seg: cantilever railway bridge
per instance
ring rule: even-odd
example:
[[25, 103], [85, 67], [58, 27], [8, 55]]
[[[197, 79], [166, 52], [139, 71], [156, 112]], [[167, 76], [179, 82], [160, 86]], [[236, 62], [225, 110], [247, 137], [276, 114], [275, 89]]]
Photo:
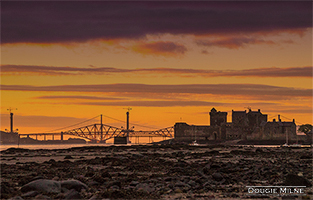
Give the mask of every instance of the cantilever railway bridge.
[[63, 140], [63, 135], [70, 135], [75, 136], [86, 139], [96, 142], [104, 142], [110, 139], [117, 137], [158, 137], [169, 138], [173, 138], [174, 134], [174, 126], [151, 131], [137, 131], [129, 129], [129, 112], [127, 112], [127, 123], [126, 121], [127, 128], [125, 129], [112, 126], [108, 125], [102, 123], [102, 114], [100, 123], [97, 123], [68, 130], [63, 130], [58, 132], [48, 133], [31, 133], [26, 136], [35, 136], [37, 140], [37, 136], [44, 136], [46, 141], [46, 136], [52, 136], [53, 140], [55, 135], [60, 135], [61, 140]]

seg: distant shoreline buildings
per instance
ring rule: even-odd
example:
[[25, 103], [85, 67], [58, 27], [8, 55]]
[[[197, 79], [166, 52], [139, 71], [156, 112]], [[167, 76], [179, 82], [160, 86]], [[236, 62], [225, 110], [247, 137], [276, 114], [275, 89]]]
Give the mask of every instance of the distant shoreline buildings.
[[[193, 141], [191, 140], [212, 141], [238, 140], [253, 141], [298, 141], [298, 139], [312, 143], [312, 137], [308, 134], [299, 137], [297, 134], [297, 127], [294, 119], [291, 121], [282, 121], [279, 114], [277, 120], [268, 121], [268, 115], [262, 113], [260, 109], [253, 111], [249, 108], [243, 111], [236, 111], [232, 110], [232, 122], [227, 122], [227, 112], [218, 111], [213, 107], [209, 113], [210, 117], [210, 125], [190, 125], [184, 122], [179, 122], [174, 125], [174, 137], [176, 141]], [[12, 125], [11, 126], [11, 132], [0, 131], [0, 144], [36, 144], [43, 143], [41, 144], [68, 143], [86, 143], [86, 140], [74, 138], [76, 139], [63, 140], [63, 137], [61, 133], [61, 140], [54, 140], [54, 139], [46, 141], [46, 138], [42, 141], [30, 138], [28, 134], [23, 134], [19, 135], [17, 132], [13, 132]], [[28, 137], [19, 137], [22, 135]]]
[[288, 140], [297, 140], [296, 128], [295, 119], [289, 122], [281, 121], [279, 114], [278, 116], [278, 120], [268, 121], [268, 116], [261, 113], [260, 109], [257, 111], [253, 111], [249, 108], [248, 112], [246, 111], [236, 111], [232, 110], [232, 122], [227, 122], [227, 112], [218, 111], [214, 108], [212, 108], [209, 114], [210, 116], [210, 125], [199, 126], [197, 125], [189, 125], [186, 123], [181, 122], [175, 124], [174, 129], [175, 130], [174, 135], [175, 139], [180, 140], [250, 140], [285, 140], [287, 134]]

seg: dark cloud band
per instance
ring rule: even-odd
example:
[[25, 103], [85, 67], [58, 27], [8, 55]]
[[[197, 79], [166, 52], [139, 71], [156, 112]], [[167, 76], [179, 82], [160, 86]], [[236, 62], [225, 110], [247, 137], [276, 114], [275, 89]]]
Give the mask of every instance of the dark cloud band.
[[1, 85], [1, 90], [22, 91], [43, 91], [52, 92], [50, 91], [59, 92], [91, 92], [108, 93], [112, 92], [117, 93], [142, 93], [147, 94], [152, 93], [185, 94], [204, 94], [242, 96], [268, 96], [270, 100], [270, 96], [277, 97], [312, 97], [312, 89], [307, 89], [284, 87], [272, 86], [268, 85], [252, 84], [203, 84], [169, 85], [157, 85], [135, 84], [107, 84], [105, 85], [70, 85], [48, 86], [40, 86], [18, 85]]
[[[74, 1], [3, 1], [1, 4], [1, 34], [2, 44], [13, 43], [49, 43], [82, 42], [98, 39], [118, 39], [122, 38], [131, 39], [135, 39], [144, 37], [148, 34], [162, 34], [166, 33], [175, 34], [193, 34], [197, 35], [212, 34], [226, 34], [283, 31], [304, 29], [312, 27], [312, 1], [252, 1], [238, 2], [226, 1], [222, 2], [212, 1], [200, 1], [196, 2], [182, 1], [142, 2]], [[258, 41], [247, 41], [250, 42], [260, 42]]]
[[312, 66], [301, 67], [279, 68], [274, 67], [268, 68], [245, 69], [243, 70], [212, 70], [190, 69], [164, 68], [154, 68], [124, 69], [117, 68], [99, 67], [90, 67], [86, 68], [74, 67], [66, 67], [44, 66], [20, 65], [1, 65], [1, 75], [11, 74], [16, 75], [30, 74], [51, 75], [90, 75], [88, 74], [108, 75], [126, 73], [132, 73], [137, 75], [138, 73], [145, 74], [164, 74], [169, 75], [171, 74], [177, 76], [186, 77], [186, 75], [192, 76], [209, 77], [293, 77], [312, 78], [313, 68]]

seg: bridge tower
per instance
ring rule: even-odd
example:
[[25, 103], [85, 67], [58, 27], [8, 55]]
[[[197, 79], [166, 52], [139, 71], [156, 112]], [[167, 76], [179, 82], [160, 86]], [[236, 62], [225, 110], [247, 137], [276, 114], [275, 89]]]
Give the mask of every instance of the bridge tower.
[[[10, 108], [8, 109], [7, 109], [10, 113], [10, 133], [13, 133], [13, 115], [12, 110], [14, 110], [14, 109]], [[15, 111], [16, 110], [18, 109], [15, 109]]]
[[130, 132], [133, 132], [133, 130], [130, 130], [129, 125], [129, 111], [133, 109], [129, 107], [123, 109], [127, 109], [126, 116], [126, 129], [122, 129], [123, 135], [114, 137], [114, 144], [126, 144], [130, 143], [129, 136]]
[[103, 127], [102, 114], [100, 116], [100, 129], [101, 133], [100, 140], [102, 143], [103, 139]]
[[129, 111], [133, 109], [129, 107], [127, 108], [126, 117], [126, 135], [127, 143], [129, 143], [129, 131], [130, 133], [129, 124]]

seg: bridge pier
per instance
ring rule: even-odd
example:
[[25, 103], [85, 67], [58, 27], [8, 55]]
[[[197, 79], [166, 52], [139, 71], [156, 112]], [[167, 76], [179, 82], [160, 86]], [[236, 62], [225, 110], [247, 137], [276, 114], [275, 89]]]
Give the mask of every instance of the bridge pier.
[[126, 136], [124, 137], [114, 137], [114, 144], [127, 144], [128, 142], [128, 137]]
[[151, 136], [149, 136], [149, 142], [150, 144], [152, 140], [153, 143], [153, 137]]
[[139, 136], [130, 136], [131, 139], [135, 139], [131, 142], [134, 142], [134, 144], [139, 144]]

